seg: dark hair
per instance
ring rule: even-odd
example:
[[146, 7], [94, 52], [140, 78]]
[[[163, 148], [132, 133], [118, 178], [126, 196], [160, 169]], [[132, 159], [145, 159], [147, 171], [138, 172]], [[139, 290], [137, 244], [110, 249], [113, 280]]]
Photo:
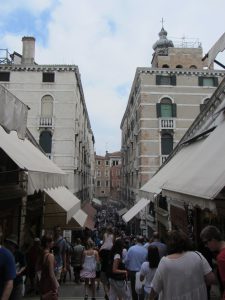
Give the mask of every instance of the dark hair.
[[207, 226], [201, 231], [200, 236], [201, 240], [204, 241], [212, 241], [210, 240], [214, 239], [218, 241], [221, 241], [222, 240], [222, 236], [220, 230], [215, 226], [209, 225]]
[[115, 254], [120, 254], [121, 258], [122, 256], [122, 252], [124, 247], [124, 243], [122, 239], [121, 238], [117, 238], [115, 241], [111, 250], [111, 257], [114, 257]]
[[53, 236], [51, 234], [48, 234], [44, 235], [41, 239], [41, 245], [43, 249], [45, 249], [47, 245], [53, 241]]
[[188, 251], [192, 249], [191, 242], [188, 238], [188, 237], [183, 231], [179, 230], [171, 230], [173, 231], [168, 232], [167, 241], [168, 250], [168, 254], [179, 253], [181, 253], [185, 251]]
[[158, 248], [156, 246], [150, 245], [148, 248], [148, 254], [147, 258], [149, 263], [149, 268], [157, 268], [160, 261], [160, 258]]

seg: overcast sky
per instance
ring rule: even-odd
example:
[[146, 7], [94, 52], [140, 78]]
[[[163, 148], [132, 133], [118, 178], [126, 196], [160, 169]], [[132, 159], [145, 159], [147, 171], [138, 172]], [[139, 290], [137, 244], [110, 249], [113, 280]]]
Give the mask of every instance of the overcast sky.
[[[131, 86], [137, 67], [150, 67], [153, 52], [152, 46], [158, 38], [158, 34], [162, 26], [161, 19], [164, 18], [164, 27], [168, 33], [168, 38], [175, 41], [184, 37], [199, 40], [202, 44], [204, 55], [209, 50], [225, 30], [225, 0], [190, 0], [186, 1], [176, 0], [67, 0], [0, 0], [0, 48], [8, 48], [10, 54], [14, 51], [22, 53], [22, 44], [21, 40], [23, 36], [34, 36], [36, 40], [36, 50], [35, 59], [38, 64], [76, 64], [79, 68], [88, 112], [95, 138], [95, 147], [98, 154], [103, 155], [107, 149], [111, 152], [120, 150], [121, 138], [120, 124], [125, 110]], [[217, 59], [224, 63], [224, 54], [220, 54]]]

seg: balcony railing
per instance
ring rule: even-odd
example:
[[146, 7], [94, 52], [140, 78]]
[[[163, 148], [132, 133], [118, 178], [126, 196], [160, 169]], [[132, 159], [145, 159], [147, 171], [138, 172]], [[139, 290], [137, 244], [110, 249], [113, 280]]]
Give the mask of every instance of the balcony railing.
[[173, 118], [160, 118], [159, 121], [159, 128], [160, 130], [165, 129], [173, 129], [173, 131], [176, 127], [176, 120]]
[[51, 116], [40, 116], [39, 123], [39, 127], [51, 127], [52, 129], [53, 125], [53, 117]]

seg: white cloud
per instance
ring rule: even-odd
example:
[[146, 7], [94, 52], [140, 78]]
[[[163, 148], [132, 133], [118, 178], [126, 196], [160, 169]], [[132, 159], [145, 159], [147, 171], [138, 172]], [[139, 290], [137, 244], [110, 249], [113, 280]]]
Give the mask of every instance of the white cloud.
[[[164, 26], [170, 36], [180, 38], [184, 36], [188, 38], [198, 38], [203, 46], [203, 53], [206, 53], [223, 32], [224, 28], [224, 16], [225, 2], [221, 0], [207, 1], [201, 0], [197, 1], [191, 0], [183, 4], [177, 0], [166, 1], [162, 0], [155, 1], [143, 0], [63, 0], [59, 1], [33, 0], [21, 0], [35, 15], [41, 25], [38, 14], [46, 8], [51, 8], [50, 16], [44, 29], [48, 34], [47, 42], [44, 48], [36, 36], [36, 62], [42, 64], [76, 64], [79, 68], [88, 110], [96, 142], [96, 150], [104, 152], [108, 146], [109, 151], [119, 150], [121, 137], [119, 127], [126, 105], [130, 89], [137, 67], [150, 67], [152, 56], [152, 46], [158, 38], [158, 33], [161, 28], [160, 18], [165, 18]], [[9, 32], [2, 40], [2, 43], [14, 51], [21, 51], [21, 40], [23, 33], [19, 36], [13, 32]], [[120, 95], [118, 91], [120, 86], [127, 87], [125, 95]], [[7, 5], [12, 7], [14, 0]], [[102, 126], [98, 125], [100, 119]]]

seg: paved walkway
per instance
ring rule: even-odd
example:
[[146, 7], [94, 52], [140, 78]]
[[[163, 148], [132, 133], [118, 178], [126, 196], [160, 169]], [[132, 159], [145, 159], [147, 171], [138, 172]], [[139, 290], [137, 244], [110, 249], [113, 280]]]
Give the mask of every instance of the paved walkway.
[[[84, 284], [82, 283], [78, 285], [79, 284], [75, 284], [73, 281], [69, 281], [65, 283], [60, 287], [59, 300], [83, 300], [84, 298]], [[213, 285], [211, 291], [211, 299], [209, 300], [220, 300], [218, 286]], [[96, 300], [104, 300], [104, 292], [102, 286], [100, 286], [100, 290], [96, 290]], [[40, 300], [40, 297], [36, 296], [28, 296], [24, 297], [24, 300]], [[89, 296], [89, 299], [91, 299], [91, 296]], [[91, 293], [88, 294], [91, 295]]]

